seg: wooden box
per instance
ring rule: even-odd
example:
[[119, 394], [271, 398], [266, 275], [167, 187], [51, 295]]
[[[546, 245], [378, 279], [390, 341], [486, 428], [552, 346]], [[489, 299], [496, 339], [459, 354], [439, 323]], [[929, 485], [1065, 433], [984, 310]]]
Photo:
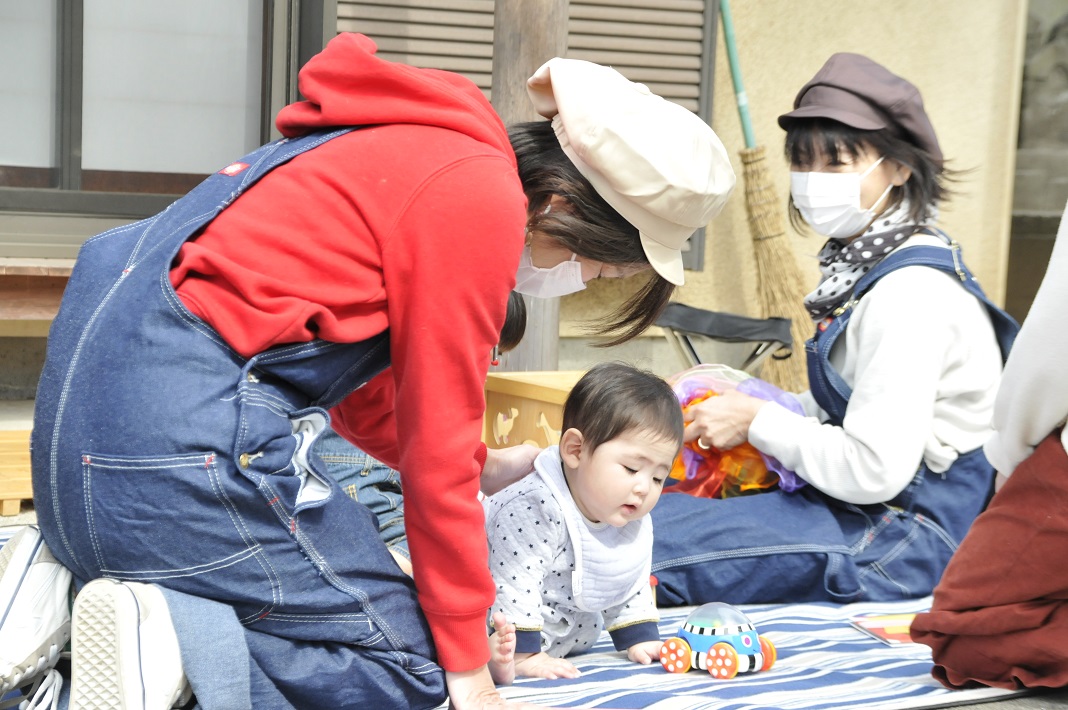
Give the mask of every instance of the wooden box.
[[541, 448], [559, 443], [564, 404], [571, 389], [585, 371], [541, 371], [537, 372], [521, 372], [489, 373], [486, 383], [486, 408], [483, 439], [489, 448], [499, 448], [525, 443], [530, 443]]
[[30, 434], [29, 430], [0, 430], [0, 516], [10, 516], [18, 514], [23, 500], [32, 500], [32, 491], [30, 467], [29, 440]]

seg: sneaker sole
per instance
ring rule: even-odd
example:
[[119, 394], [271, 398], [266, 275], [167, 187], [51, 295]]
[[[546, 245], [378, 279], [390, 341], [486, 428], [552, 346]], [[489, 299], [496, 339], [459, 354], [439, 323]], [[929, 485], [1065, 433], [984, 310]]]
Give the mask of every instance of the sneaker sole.
[[[139, 658], [125, 660], [120, 652], [123, 647], [139, 652], [138, 624], [139, 620], [139, 607], [133, 592], [120, 583], [96, 583], [86, 586], [75, 599], [72, 646], [72, 677], [70, 710], [141, 710], [144, 706], [143, 689], [139, 687], [141, 675]], [[137, 680], [137, 689], [123, 686], [122, 678]], [[123, 660], [132, 667], [124, 669]]]

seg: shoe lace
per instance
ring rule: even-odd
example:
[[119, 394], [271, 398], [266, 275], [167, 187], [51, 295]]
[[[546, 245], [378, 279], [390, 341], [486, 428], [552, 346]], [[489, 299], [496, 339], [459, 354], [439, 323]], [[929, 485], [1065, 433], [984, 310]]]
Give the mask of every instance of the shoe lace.
[[60, 694], [63, 684], [63, 677], [54, 667], [34, 683], [30, 690], [29, 699], [22, 701], [19, 705], [19, 710], [58, 710]]

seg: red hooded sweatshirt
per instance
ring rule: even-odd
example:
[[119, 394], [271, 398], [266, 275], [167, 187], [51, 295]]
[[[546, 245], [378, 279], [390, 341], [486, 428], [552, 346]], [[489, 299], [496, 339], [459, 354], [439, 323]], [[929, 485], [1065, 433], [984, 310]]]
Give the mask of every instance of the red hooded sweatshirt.
[[526, 203], [506, 129], [478, 88], [460, 75], [388, 62], [375, 56], [375, 43], [360, 34], [341, 34], [306, 65], [298, 78], [304, 100], [281, 109], [276, 124], [290, 138], [328, 126], [366, 126], [307, 152], [269, 173], [181, 249], [170, 278], [181, 300], [246, 358], [277, 345], [320, 339], [354, 343], [390, 329], [391, 367], [331, 410], [333, 427], [341, 434], [402, 473], [406, 525], [419, 600], [432, 629], [441, 666], [454, 672], [476, 668], [488, 661], [486, 614], [494, 599], [478, 489], [486, 448], [481, 444], [485, 378], [493, 345], [498, 341], [524, 240]]

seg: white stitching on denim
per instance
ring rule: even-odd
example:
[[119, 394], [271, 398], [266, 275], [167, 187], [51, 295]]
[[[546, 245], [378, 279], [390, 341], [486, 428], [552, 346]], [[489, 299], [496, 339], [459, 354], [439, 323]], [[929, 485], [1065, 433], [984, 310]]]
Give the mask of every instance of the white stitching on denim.
[[169, 269], [163, 269], [160, 276], [161, 286], [161, 292], [170, 310], [190, 327], [203, 335], [218, 345], [228, 353], [240, 359], [240, 355], [211, 328], [191, 314], [174, 291], [169, 280]]
[[85, 346], [89, 333], [103, 309], [117, 289], [124, 277], [120, 277], [111, 286], [94, 310], [82, 329], [67, 365], [56, 406], [49, 452], [49, 484], [52, 490], [52, 504], [58, 532], [64, 547], [72, 559], [77, 561], [78, 559], [67, 537], [64, 523], [59, 514], [61, 507], [59, 502], [58, 467], [57, 457], [61, 430], [72, 380], [82, 351]]
[[96, 568], [103, 568], [104, 562], [97, 535], [95, 525], [91, 491], [92, 485], [91, 457], [83, 454], [82, 461], [83, 504], [86, 511], [86, 519], [90, 540], [96, 559]]
[[849, 555], [849, 548], [845, 546], [831, 546], [810, 544], [787, 545], [752, 547], [680, 557], [662, 561], [652, 565], [652, 572], [669, 568], [703, 563], [717, 560], [769, 556], [774, 554], [791, 553], [811, 553], [842, 554]]
[[260, 615], [268, 613], [273, 606], [282, 603], [281, 587], [277, 574], [266, 555], [262, 553], [262, 547], [248, 529], [237, 507], [227, 494], [221, 480], [214, 456], [206, 465], [208, 466], [208, 477], [214, 491], [226, 510], [248, 549], [257, 551], [255, 558], [263, 571], [271, 587], [272, 595], [272, 603], [264, 607]]
[[345, 583], [341, 579], [326, 562], [325, 558], [318, 551], [307, 536], [303, 534], [301, 529], [298, 525], [293, 532], [302, 548], [315, 556], [315, 560], [312, 564], [334, 587], [349, 594], [362, 604], [364, 613], [374, 621], [376, 628], [383, 632], [394, 647], [403, 647], [403, 640], [392, 632], [392, 628], [370, 603], [366, 592]]
[[147, 221], [150, 223], [158, 219], [162, 213], [161, 213], [145, 220], [141, 220], [131, 223], [125, 225], [121, 225], [89, 238], [83, 244], [83, 246], [108, 237], [117, 236], [140, 227], [148, 227], [145, 223]]
[[181, 567], [168, 570], [151, 570], [139, 571], [105, 568], [100, 569], [102, 574], [114, 576], [129, 580], [137, 580], [146, 581], [200, 576], [200, 575], [233, 566], [259, 554], [261, 549], [257, 546], [212, 562], [188, 567]]
[[918, 524], [935, 532], [949, 548], [951, 552], [955, 552], [959, 547], [958, 543], [954, 540], [944, 528], [935, 521], [924, 515], [915, 515], [915, 519]]

